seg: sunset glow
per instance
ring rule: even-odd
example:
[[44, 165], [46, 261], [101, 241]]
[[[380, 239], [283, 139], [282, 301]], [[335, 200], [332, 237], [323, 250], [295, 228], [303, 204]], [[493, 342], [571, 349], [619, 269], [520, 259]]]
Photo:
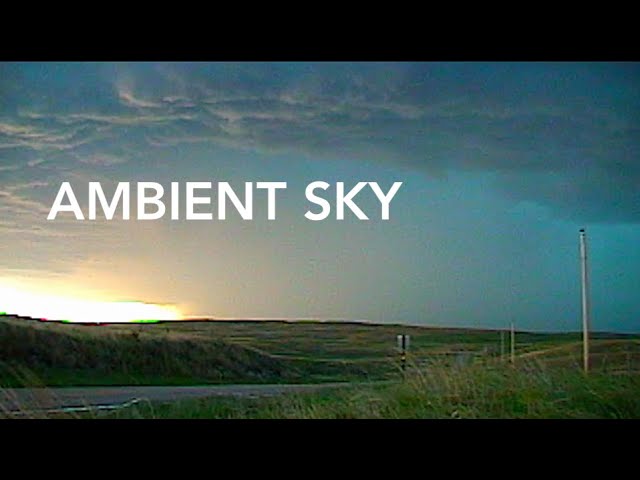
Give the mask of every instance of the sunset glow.
[[117, 323], [156, 320], [181, 320], [181, 313], [175, 306], [152, 304], [135, 301], [116, 301], [98, 300], [32, 291], [26, 289], [0, 284], [0, 312], [42, 319], [89, 323]]

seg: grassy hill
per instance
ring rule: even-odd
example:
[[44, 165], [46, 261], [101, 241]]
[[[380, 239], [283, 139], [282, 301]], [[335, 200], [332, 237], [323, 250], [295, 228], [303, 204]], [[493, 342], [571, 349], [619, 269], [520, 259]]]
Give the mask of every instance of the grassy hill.
[[36, 384], [55, 385], [158, 384], [222, 383], [231, 382], [260, 382], [295, 378], [299, 375], [294, 368], [279, 359], [247, 347], [230, 344], [214, 339], [200, 341], [188, 338], [177, 338], [167, 339], [134, 331], [128, 333], [92, 330], [83, 331], [58, 324], [42, 323], [6, 317], [0, 320], [0, 377], [4, 385]]

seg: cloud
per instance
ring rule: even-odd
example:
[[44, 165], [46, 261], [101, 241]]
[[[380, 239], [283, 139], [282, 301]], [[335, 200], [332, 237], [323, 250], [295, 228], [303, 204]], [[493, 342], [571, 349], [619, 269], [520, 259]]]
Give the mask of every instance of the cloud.
[[0, 172], [8, 172], [15, 171], [21, 168], [20, 165], [0, 165]]
[[21, 101], [17, 116], [0, 116], [0, 152], [31, 151], [29, 162], [69, 152], [67, 157], [91, 167], [111, 166], [149, 154], [149, 150], [190, 143], [209, 143], [264, 152], [285, 152], [313, 156], [375, 160], [440, 174], [452, 171], [493, 173], [497, 188], [514, 201], [534, 201], [560, 216], [587, 221], [640, 221], [638, 192], [640, 183], [640, 69], [637, 64], [299, 64], [114, 64], [108, 73], [97, 77], [92, 96], [59, 98], [53, 103], [64, 107], [44, 109], [40, 101]]
[[28, 149], [39, 152], [61, 151], [72, 150], [77, 147], [88, 141], [88, 137], [84, 132], [82, 127], [75, 127], [71, 128], [63, 127], [53, 124], [45, 124], [41, 122], [33, 123], [22, 121], [19, 119], [10, 121], [0, 121], [0, 152], [4, 149], [16, 149], [21, 148]]
[[7, 188], [8, 190], [13, 192], [23, 190], [30, 190], [41, 187], [46, 187], [50, 185], [49, 182], [45, 181], [38, 180], [34, 180], [24, 183], [14, 184]]
[[37, 159], [30, 160], [27, 162], [27, 166], [31, 168], [37, 167], [38, 166], [46, 162], [46, 159], [40, 158], [35, 158]]
[[140, 98], [136, 98], [131, 91], [125, 88], [121, 88], [118, 93], [121, 101], [126, 105], [131, 107], [144, 108], [157, 108], [161, 104], [150, 101], [145, 100]]
[[15, 186], [10, 186], [0, 190], [0, 209], [13, 212], [35, 214], [48, 214], [49, 208], [42, 203], [18, 193], [21, 189], [30, 187], [27, 185], [17, 185]]
[[79, 160], [82, 163], [95, 166], [111, 166], [126, 163], [126, 159], [114, 155], [98, 153], [96, 154], [84, 157], [80, 157]]

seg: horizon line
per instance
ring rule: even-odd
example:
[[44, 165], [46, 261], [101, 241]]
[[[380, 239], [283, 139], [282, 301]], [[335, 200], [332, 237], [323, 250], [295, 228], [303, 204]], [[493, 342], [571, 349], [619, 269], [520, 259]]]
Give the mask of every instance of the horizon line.
[[[68, 320], [39, 318], [4, 312], [0, 312], [0, 318], [5, 317], [42, 322], [92, 326], [124, 325], [131, 324], [147, 324], [193, 322], [271, 322], [294, 323], [346, 323], [376, 326], [393, 326], [445, 330], [472, 330], [482, 332], [493, 332], [508, 331], [509, 327], [500, 328], [494, 327], [431, 325], [399, 322], [379, 322], [363, 319], [329, 318], [295, 317], [224, 317], [202, 316], [190, 316], [172, 320], [143, 319], [124, 322], [77, 322]], [[533, 330], [527, 329], [519, 330], [514, 332], [538, 334], [582, 334], [581, 330]], [[634, 332], [625, 332], [606, 330], [592, 330], [591, 334], [640, 335], [640, 331]]]

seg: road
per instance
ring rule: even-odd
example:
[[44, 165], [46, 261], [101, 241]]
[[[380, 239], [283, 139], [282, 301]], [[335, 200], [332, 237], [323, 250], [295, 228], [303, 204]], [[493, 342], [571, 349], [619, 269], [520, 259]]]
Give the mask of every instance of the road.
[[219, 396], [244, 397], [260, 397], [291, 393], [311, 392], [320, 389], [343, 387], [350, 383], [326, 383], [324, 384], [280, 384], [181, 386], [126, 386], [92, 387], [34, 388], [10, 388], [0, 389], [0, 416], [2, 413], [67, 412], [120, 408], [124, 406], [143, 401], [167, 402], [185, 399]]

